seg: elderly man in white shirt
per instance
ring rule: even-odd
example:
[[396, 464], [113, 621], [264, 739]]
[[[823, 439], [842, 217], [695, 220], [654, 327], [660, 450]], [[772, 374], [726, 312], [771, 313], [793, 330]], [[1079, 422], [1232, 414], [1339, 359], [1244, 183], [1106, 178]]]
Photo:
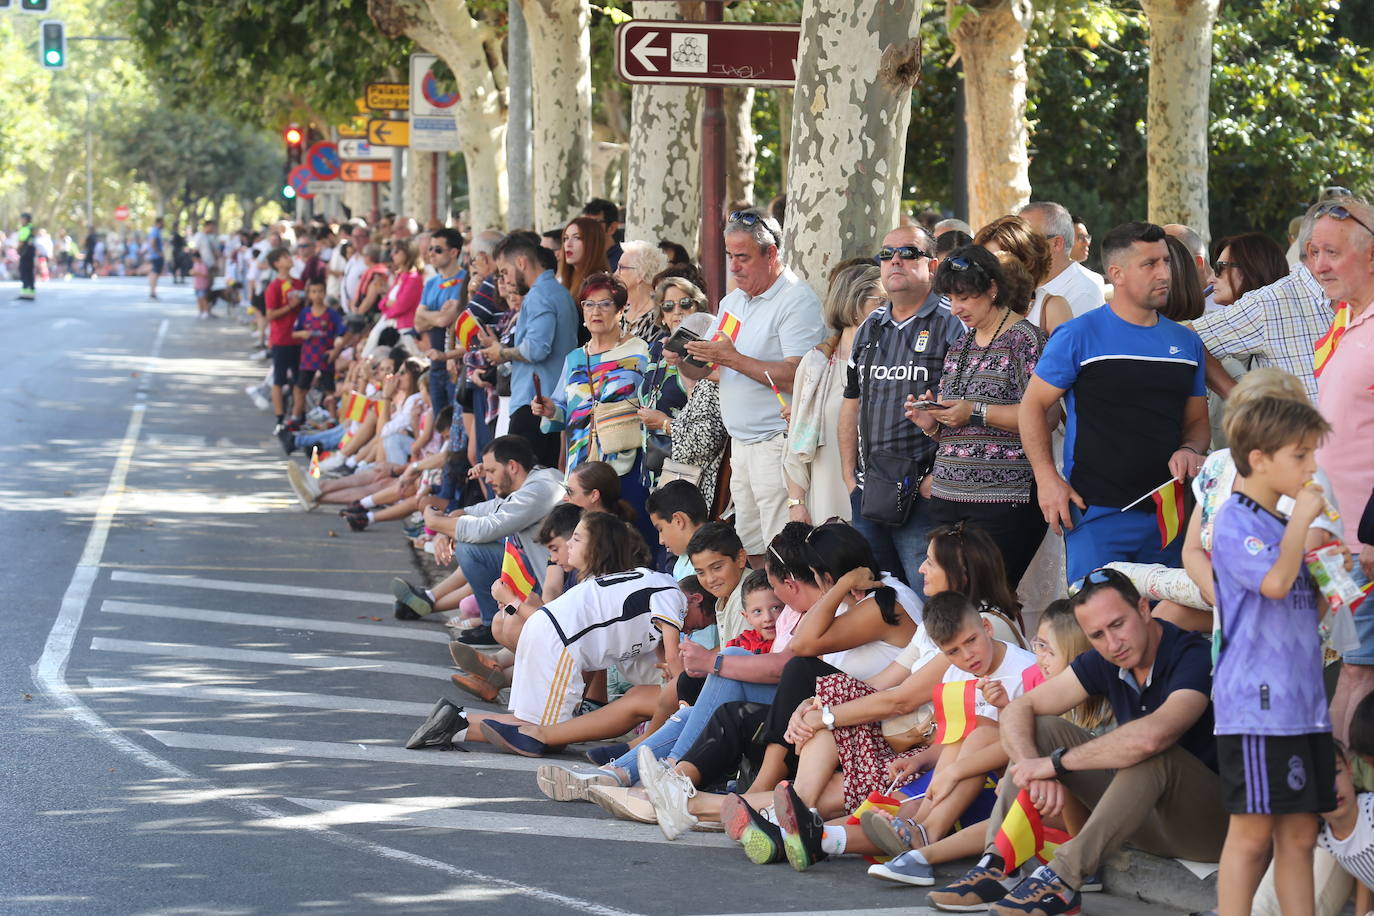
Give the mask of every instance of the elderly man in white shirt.
[[1051, 247], [1051, 265], [1047, 278], [1036, 291], [1036, 303], [1050, 295], [1061, 296], [1068, 301], [1072, 314], [1076, 318], [1105, 304], [1103, 278], [1069, 258], [1075, 239], [1074, 223], [1069, 211], [1060, 204], [1050, 201], [1037, 201], [1024, 206], [1017, 212], [1034, 230], [1047, 238]]
[[[731, 437], [731, 493], [735, 506], [735, 528], [750, 556], [762, 555], [768, 542], [788, 522], [787, 493], [782, 470], [786, 425], [773, 389], [790, 394], [795, 370], [803, 355], [822, 340], [824, 332], [820, 300], [813, 290], [783, 263], [780, 252], [781, 226], [759, 209], [731, 212], [724, 235], [729, 271], [737, 287], [721, 301], [721, 321], [728, 312], [741, 322], [736, 339], [709, 340], [688, 343], [688, 354], [700, 361], [720, 365], [720, 399], [722, 420]], [[707, 372], [684, 362], [681, 371], [693, 378], [703, 378]]]
[[351, 227], [350, 238], [352, 242], [352, 252], [344, 265], [341, 287], [341, 302], [347, 312], [357, 300], [361, 279], [367, 268], [366, 260], [363, 255], [364, 250], [371, 241], [371, 234], [366, 225], [356, 224]]

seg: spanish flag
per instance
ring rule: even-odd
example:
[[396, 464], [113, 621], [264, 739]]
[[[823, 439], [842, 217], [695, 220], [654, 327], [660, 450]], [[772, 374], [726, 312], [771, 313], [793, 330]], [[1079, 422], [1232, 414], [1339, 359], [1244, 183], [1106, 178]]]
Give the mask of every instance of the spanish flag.
[[1161, 549], [1168, 546], [1179, 534], [1183, 527], [1185, 518], [1184, 501], [1184, 486], [1176, 479], [1172, 479], [1150, 494], [1156, 508], [1156, 518], [1161, 538]]
[[712, 339], [717, 340], [728, 338], [733, 342], [737, 340], [742, 324], [739, 318], [727, 310], [721, 313], [721, 319], [716, 333]]
[[1314, 376], [1320, 377], [1326, 365], [1333, 356], [1339, 342], [1348, 328], [1351, 314], [1351, 309], [1348, 303], [1341, 302], [1337, 305], [1332, 324], [1327, 333], [1314, 344]]
[[309, 468], [309, 474], [312, 478], [319, 479], [321, 475], [319, 460], [319, 450], [317, 446], [312, 448], [311, 458]]
[[505, 549], [502, 565], [501, 581], [508, 586], [517, 597], [518, 601], [523, 602], [533, 592], [535, 585], [535, 577], [529, 572], [525, 559], [511, 538], [506, 538]]
[[372, 401], [356, 392], [350, 392], [345, 399], [340, 418], [345, 421], [361, 422], [366, 416], [368, 411], [374, 406]]
[[472, 343], [478, 336], [481, 330], [481, 325], [472, 314], [470, 310], [465, 310], [460, 316], [455, 327], [454, 334], [455, 344], [465, 350], [472, 349]]
[[976, 726], [976, 680], [966, 680], [941, 684], [934, 693], [933, 701], [937, 730], [933, 740], [935, 744], [952, 744], [963, 740]]
[[1041, 862], [1047, 864], [1057, 848], [1072, 837], [1064, 831], [1044, 825], [1038, 811], [1032, 802], [1027, 791], [1023, 789], [1008, 810], [995, 836], [994, 845], [1005, 864], [1005, 871], [1012, 872], [1031, 857], [1038, 858]]

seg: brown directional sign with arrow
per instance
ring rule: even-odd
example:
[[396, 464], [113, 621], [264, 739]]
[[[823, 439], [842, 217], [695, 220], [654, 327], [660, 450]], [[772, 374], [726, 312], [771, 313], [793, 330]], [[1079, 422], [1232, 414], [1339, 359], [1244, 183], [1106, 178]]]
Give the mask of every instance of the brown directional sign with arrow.
[[800, 40], [800, 26], [795, 24], [758, 24], [636, 20], [616, 27], [616, 71], [621, 80], [629, 83], [792, 87], [795, 83], [795, 66]]

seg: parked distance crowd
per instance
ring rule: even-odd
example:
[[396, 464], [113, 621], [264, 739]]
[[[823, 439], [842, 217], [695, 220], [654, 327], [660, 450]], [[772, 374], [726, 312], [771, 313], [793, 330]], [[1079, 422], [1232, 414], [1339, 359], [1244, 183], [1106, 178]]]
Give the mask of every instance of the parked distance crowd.
[[596, 199], [551, 233], [418, 226], [406, 217], [286, 226], [228, 239], [204, 226], [189, 271], [203, 316], [240, 302], [253, 325], [266, 377], [246, 393], [273, 417], [290, 485], [303, 509], [338, 512], [354, 532], [394, 529], [426, 557], [433, 576], [393, 580], [396, 618], [448, 625], [454, 685], [405, 743], [418, 754], [458, 742], [542, 758], [536, 785], [553, 802], [593, 802], [613, 817], [658, 824], [670, 840], [689, 830], [724, 830], [751, 862], [813, 869], [865, 868], [875, 879], [927, 887], [937, 909], [1074, 914], [1122, 846], [1218, 867], [1218, 911], [1228, 914], [1374, 910], [1374, 603], [1363, 603], [1374, 561], [1374, 209], [1345, 189], [1327, 188], [1296, 222], [1288, 250], [1258, 231], [1206, 243], [1193, 227], [1131, 222], [1092, 238], [1062, 205], [1042, 200], [976, 228], [956, 219], [902, 219], [872, 252], [831, 266], [820, 288], [797, 275], [782, 244], [785, 206], [731, 205], [721, 217], [728, 290], [717, 303], [681, 240], [625, 237], [616, 205]]

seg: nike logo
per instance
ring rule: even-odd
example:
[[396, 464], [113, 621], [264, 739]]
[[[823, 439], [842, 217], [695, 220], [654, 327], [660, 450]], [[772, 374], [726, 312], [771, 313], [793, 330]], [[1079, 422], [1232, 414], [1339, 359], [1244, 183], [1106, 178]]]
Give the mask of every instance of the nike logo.
[[1181, 352], [1180, 348], [1176, 346], [1170, 346], [1169, 351], [1170, 355], [1176, 355]]

